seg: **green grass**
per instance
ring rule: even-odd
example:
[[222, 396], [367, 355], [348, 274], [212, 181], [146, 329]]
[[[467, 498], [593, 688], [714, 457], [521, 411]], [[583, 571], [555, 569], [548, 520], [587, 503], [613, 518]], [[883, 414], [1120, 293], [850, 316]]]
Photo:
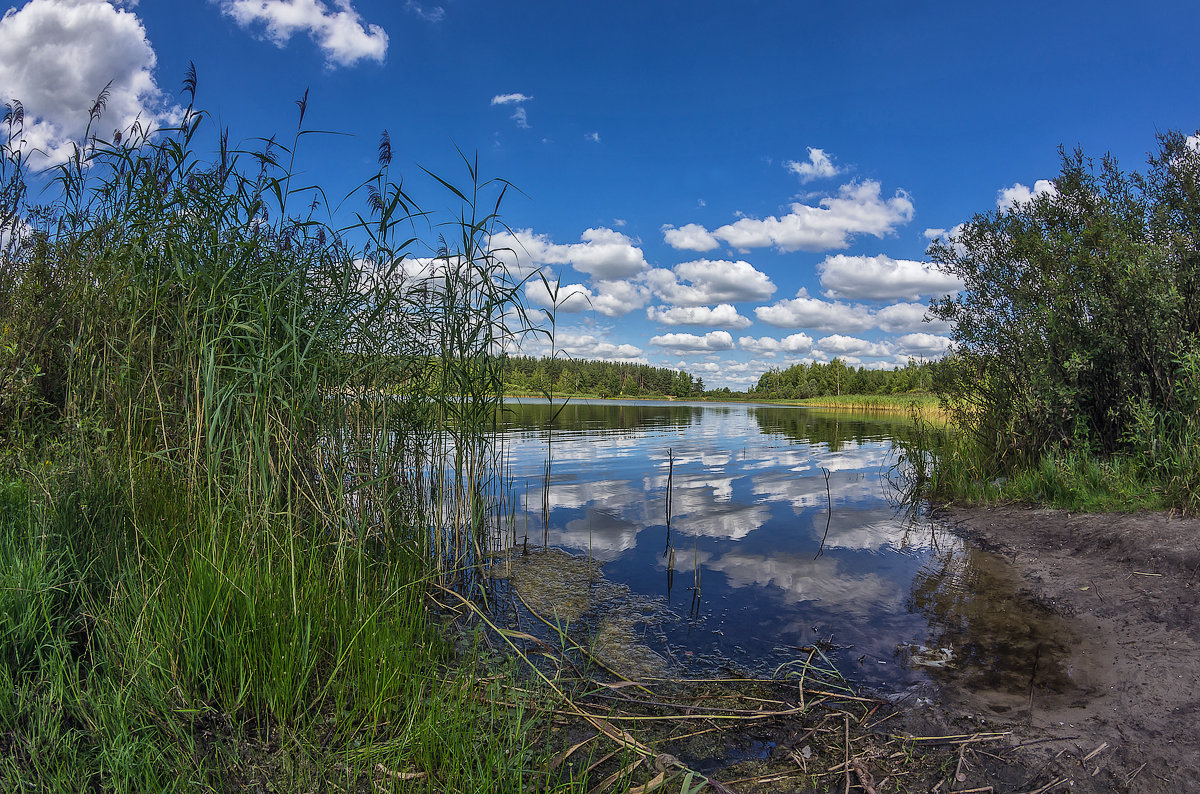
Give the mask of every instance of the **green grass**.
[[811, 398], [788, 400], [766, 400], [767, 403], [861, 413], [886, 415], [905, 414], [933, 422], [944, 423], [947, 415], [942, 411], [937, 395], [924, 392], [910, 392], [897, 394], [877, 395], [829, 395]]
[[1116, 456], [1105, 459], [1078, 453], [1045, 454], [1036, 465], [1014, 471], [999, 490], [1004, 497], [1017, 501], [1040, 504], [1076, 512], [1121, 512], [1164, 509], [1169, 505], [1163, 493], [1134, 459], [1124, 456]]
[[77, 491], [49, 476], [37, 482], [66, 495], [52, 497], [12, 480], [5, 484], [0, 521], [0, 755], [0, 789], [151, 791], [259, 787], [286, 790], [357, 786], [371, 780], [385, 790], [421, 791], [522, 790], [560, 782], [549, 780], [533, 748], [544, 724], [529, 707], [500, 705], [496, 672], [477, 647], [455, 655], [426, 606], [423, 561], [389, 544], [369, 544], [347, 552], [326, 534], [290, 526], [286, 538], [247, 534], [237, 512], [190, 507], [170, 481], [150, 475], [126, 482], [94, 480]]
[[910, 498], [930, 497], [940, 502], [973, 505], [1012, 503], [1032, 504], [1076, 512], [1125, 512], [1174, 508], [1195, 511], [1195, 494], [1180, 494], [1180, 481], [1162, 477], [1162, 471], [1146, 464], [1146, 460], [1130, 453], [1105, 457], [1079, 450], [1050, 449], [1034, 460], [1004, 466], [997, 462], [975, 437], [946, 424], [940, 425], [918, 418], [913, 435], [899, 441], [901, 478]]
[[938, 396], [925, 392], [880, 395], [830, 395], [786, 402], [816, 407], [828, 407], [887, 412], [908, 412], [913, 404], [924, 410], [936, 410], [939, 406]]
[[[582, 789], [587, 781], [559, 780], [546, 770], [545, 715], [555, 696], [516, 680], [481, 644], [455, 639], [431, 609], [432, 582], [477, 593], [475, 567], [498, 528], [494, 419], [502, 383], [494, 350], [525, 330], [520, 288], [488, 246], [506, 184], [481, 179], [477, 164], [464, 157], [467, 188], [433, 179], [460, 209], [446, 220], [422, 211], [394, 175], [386, 132], [379, 144], [379, 166], [346, 201], [350, 218], [320, 217], [326, 195], [294, 179], [307, 97], [291, 142], [272, 137], [254, 151], [239, 151], [218, 134], [212, 158], [198, 152], [207, 115], [189, 104], [183, 126], [154, 135], [128, 130], [120, 142], [88, 138], [72, 160], [50, 173], [47, 205], [28, 205], [18, 120], [10, 116], [0, 156], [0, 215], [7, 233], [0, 263], [0, 628], [0, 790], [80, 791], [269, 790], [505, 791]], [[430, 263], [408, 272], [408, 260], [418, 255]]]

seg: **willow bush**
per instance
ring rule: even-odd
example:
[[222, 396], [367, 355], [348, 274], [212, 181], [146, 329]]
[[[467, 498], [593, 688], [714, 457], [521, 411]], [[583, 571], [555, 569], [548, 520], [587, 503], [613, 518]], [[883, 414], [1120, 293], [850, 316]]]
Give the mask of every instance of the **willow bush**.
[[954, 354], [947, 360], [939, 387], [994, 473], [1039, 467], [1044, 458], [1131, 457], [1171, 504], [1192, 509], [1200, 507], [1200, 267], [1200, 136], [1164, 133], [1145, 173], [1125, 173], [1111, 155], [1096, 163], [1081, 152], [1062, 153], [1062, 168], [1053, 190], [990, 213], [978, 215], [928, 252], [936, 265], [965, 282], [962, 293], [932, 303], [931, 314], [953, 324]]

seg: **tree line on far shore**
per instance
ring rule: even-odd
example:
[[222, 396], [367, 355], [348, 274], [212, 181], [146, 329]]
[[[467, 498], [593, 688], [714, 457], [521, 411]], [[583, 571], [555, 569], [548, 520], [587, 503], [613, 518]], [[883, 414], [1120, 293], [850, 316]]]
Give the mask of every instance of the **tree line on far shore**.
[[761, 399], [799, 399], [843, 395], [883, 395], [933, 391], [943, 366], [939, 361], [910, 361], [906, 366], [889, 369], [872, 369], [848, 365], [838, 357], [828, 362], [798, 363], [783, 369], [774, 368], [764, 373], [749, 393]]
[[638, 363], [550, 357], [511, 356], [505, 361], [504, 376], [505, 392], [512, 394], [594, 395], [604, 398], [622, 396], [664, 396], [680, 398], [697, 398], [705, 395], [705, 387], [702, 378], [697, 378], [684, 371]]
[[605, 398], [614, 397], [737, 398], [784, 400], [855, 394], [885, 395], [932, 391], [943, 366], [940, 362], [916, 361], [888, 371], [848, 365], [837, 357], [829, 362], [797, 363], [782, 369], [774, 368], [762, 374], [753, 386], [744, 391], [735, 391], [728, 387], [706, 388], [703, 379], [685, 371], [639, 363], [563, 358], [507, 357], [504, 369], [504, 388], [508, 394], [593, 395]]

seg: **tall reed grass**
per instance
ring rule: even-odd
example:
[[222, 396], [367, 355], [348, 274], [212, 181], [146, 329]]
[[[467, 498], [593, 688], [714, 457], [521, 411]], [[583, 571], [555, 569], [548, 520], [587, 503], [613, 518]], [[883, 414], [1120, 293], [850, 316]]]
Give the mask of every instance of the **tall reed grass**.
[[[3, 318], [0, 436], [5, 441], [0, 554], [0, 788], [140, 790], [339, 787], [411, 791], [515, 790], [552, 784], [535, 762], [529, 712], [520, 704], [496, 705], [468, 655], [454, 657], [424, 599], [431, 581], [471, 588], [503, 511], [494, 422], [502, 393], [499, 351], [529, 328], [519, 298], [521, 284], [489, 246], [507, 184], [482, 179], [476, 162], [463, 157], [468, 188], [432, 177], [461, 209], [443, 222], [423, 210], [403, 186], [386, 132], [378, 144], [378, 168], [347, 199], [361, 208], [346, 223], [325, 212], [326, 195], [300, 181], [299, 149], [315, 132], [305, 127], [306, 95], [290, 143], [270, 138], [239, 148], [194, 104], [196, 76], [188, 72], [183, 120], [174, 130], [122, 130], [107, 141], [98, 136], [105, 96], [98, 98], [88, 133], [70, 160], [39, 176], [28, 171], [19, 105], [8, 106], [0, 168], [0, 308]], [[29, 196], [41, 184], [48, 201], [36, 206]]]
[[829, 395], [798, 400], [794, 403], [805, 406], [842, 409], [868, 413], [911, 413], [914, 406], [918, 408], [920, 413], [935, 418], [942, 416], [937, 395], [925, 392], [882, 394], [857, 394]]

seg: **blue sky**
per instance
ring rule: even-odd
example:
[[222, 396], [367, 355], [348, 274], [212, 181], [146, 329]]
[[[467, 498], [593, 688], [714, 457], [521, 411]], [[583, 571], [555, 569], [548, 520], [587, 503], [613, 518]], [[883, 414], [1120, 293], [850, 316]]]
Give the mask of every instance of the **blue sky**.
[[[929, 238], [980, 213], [1044, 188], [1057, 172], [1059, 144], [1117, 156], [1126, 168], [1139, 168], [1159, 131], [1200, 128], [1200, 7], [1192, 3], [1039, 3], [575, 2], [482, 3], [465, 0], [140, 0], [25, 0], [10, 5], [0, 24], [0, 100], [20, 99], [26, 107], [28, 144], [60, 157], [101, 86], [114, 80], [107, 123], [169, 119], [189, 60], [199, 71], [199, 104], [238, 141], [293, 131], [296, 99], [309, 89], [309, 126], [347, 135], [309, 140], [299, 154], [303, 171], [336, 195], [372, 173], [380, 131], [388, 129], [407, 185], [428, 204], [448, 203], [417, 165], [456, 180], [465, 176], [455, 148], [478, 154], [483, 172], [515, 184], [502, 210], [523, 266], [542, 266], [572, 296], [558, 311], [557, 346], [573, 356], [629, 359], [687, 368], [710, 384], [745, 388], [767, 367], [840, 356], [852, 363], [882, 367], [944, 352], [947, 329], [920, 321], [929, 298], [958, 285], [921, 265]], [[526, 298], [534, 307], [546, 297], [533, 287]]]

